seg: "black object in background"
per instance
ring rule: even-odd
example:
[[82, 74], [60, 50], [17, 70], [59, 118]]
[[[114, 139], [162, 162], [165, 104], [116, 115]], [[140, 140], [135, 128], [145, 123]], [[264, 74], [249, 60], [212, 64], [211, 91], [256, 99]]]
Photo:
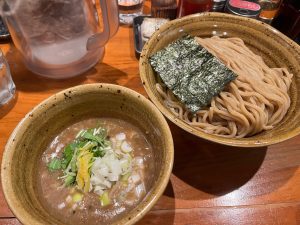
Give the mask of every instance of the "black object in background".
[[141, 31], [141, 26], [143, 22], [144, 18], [149, 17], [151, 16], [138, 16], [133, 19], [133, 26], [134, 40], [135, 54], [138, 59], [139, 59], [141, 52], [143, 48], [144, 43], [143, 43]]
[[0, 40], [2, 41], [10, 39], [10, 34], [4, 22], [0, 16]]
[[213, 0], [213, 4], [212, 9], [211, 11], [216, 12], [224, 12], [225, 6], [227, 2], [227, 0]]
[[272, 25], [283, 33], [290, 37], [292, 39], [296, 41], [300, 44], [300, 1], [298, 0], [284, 0], [282, 4], [279, 12], [277, 17], [273, 21]]

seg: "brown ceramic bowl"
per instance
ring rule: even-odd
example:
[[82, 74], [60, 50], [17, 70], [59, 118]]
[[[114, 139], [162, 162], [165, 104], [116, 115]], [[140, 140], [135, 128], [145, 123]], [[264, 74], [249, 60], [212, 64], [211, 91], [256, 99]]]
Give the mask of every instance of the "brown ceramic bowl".
[[155, 171], [155, 178], [152, 182], [152, 188], [138, 206], [118, 220], [115, 224], [133, 224], [143, 217], [151, 208], [162, 194], [169, 180], [173, 163], [173, 142], [170, 130], [166, 121], [163, 116], [149, 100], [137, 93], [127, 88], [115, 85], [107, 84], [91, 84], [74, 87], [61, 92], [52, 96], [37, 106], [29, 113], [25, 117], [16, 128], [9, 139], [4, 151], [1, 172], [2, 184], [4, 194], [9, 206], [17, 218], [24, 224], [32, 225], [43, 224], [63, 224], [54, 215], [50, 215], [43, 207], [38, 198], [36, 188], [35, 171], [36, 165], [47, 144], [63, 129], [70, 124], [83, 118], [104, 116], [120, 118], [126, 120], [139, 127], [147, 136], [148, 140], [152, 145], [154, 149]]
[[[205, 13], [201, 14], [196, 14], [168, 22], [157, 31], [145, 45], [141, 54], [140, 63], [140, 75], [146, 91], [150, 98], [158, 108], [167, 118], [180, 127], [190, 133], [207, 140], [231, 146], [252, 147], [265, 146], [281, 142], [297, 135], [300, 133], [300, 46], [278, 31], [270, 26], [259, 21], [252, 19], [225, 14], [217, 13]], [[291, 105], [287, 114], [281, 123], [271, 130], [263, 132], [251, 137], [237, 139], [235, 138], [226, 138], [205, 133], [189, 125], [174, 115], [164, 104], [162, 99], [156, 90], [155, 85], [157, 81], [157, 76], [152, 69], [148, 59], [150, 56], [170, 43], [185, 34], [189, 34], [194, 36], [209, 37], [216, 35], [223, 37], [240, 37], [252, 51], [261, 56], [270, 67], [286, 67], [294, 75], [291, 87], [289, 93], [291, 100]]]

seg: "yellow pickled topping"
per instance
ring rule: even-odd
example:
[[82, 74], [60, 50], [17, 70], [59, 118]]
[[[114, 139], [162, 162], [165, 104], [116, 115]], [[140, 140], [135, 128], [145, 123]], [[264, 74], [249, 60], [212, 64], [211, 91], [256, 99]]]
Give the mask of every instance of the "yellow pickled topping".
[[85, 149], [79, 153], [76, 164], [78, 169], [77, 175], [76, 177], [77, 187], [83, 191], [84, 193], [89, 192], [90, 186], [90, 173], [89, 175], [90, 162], [93, 157], [93, 154], [87, 150]]

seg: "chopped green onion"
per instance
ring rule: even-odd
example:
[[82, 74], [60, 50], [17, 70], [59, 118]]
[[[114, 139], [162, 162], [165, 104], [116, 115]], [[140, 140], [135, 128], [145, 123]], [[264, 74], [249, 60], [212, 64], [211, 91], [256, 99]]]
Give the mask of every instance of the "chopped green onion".
[[110, 199], [107, 191], [104, 191], [104, 192], [99, 198], [101, 202], [101, 204], [103, 207], [108, 205], [112, 202], [111, 201]]
[[76, 178], [76, 174], [75, 176], [69, 175], [67, 175], [65, 179], [65, 183], [64, 181], [65, 186], [69, 186], [73, 184], [74, 184]]
[[72, 197], [72, 201], [75, 203], [82, 201], [83, 197], [83, 195], [79, 193], [75, 193]]
[[121, 177], [121, 181], [126, 182], [127, 182], [129, 177], [130, 177], [131, 173], [132, 172], [129, 172], [125, 174]]
[[51, 171], [53, 171], [61, 169], [61, 160], [60, 160], [57, 158], [53, 158], [49, 164], [48, 165], [48, 169]]

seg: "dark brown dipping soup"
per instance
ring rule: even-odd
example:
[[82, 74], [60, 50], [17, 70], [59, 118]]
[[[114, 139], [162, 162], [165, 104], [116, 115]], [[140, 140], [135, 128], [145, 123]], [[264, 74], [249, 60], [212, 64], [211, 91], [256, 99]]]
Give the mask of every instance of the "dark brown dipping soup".
[[105, 224], [112, 223], [134, 208], [145, 196], [148, 191], [153, 180], [154, 168], [152, 145], [146, 140], [146, 135], [137, 127], [123, 120], [112, 118], [92, 118], [74, 124], [64, 130], [51, 142], [42, 156], [38, 166], [37, 183], [40, 201], [51, 215], [66, 224]]

